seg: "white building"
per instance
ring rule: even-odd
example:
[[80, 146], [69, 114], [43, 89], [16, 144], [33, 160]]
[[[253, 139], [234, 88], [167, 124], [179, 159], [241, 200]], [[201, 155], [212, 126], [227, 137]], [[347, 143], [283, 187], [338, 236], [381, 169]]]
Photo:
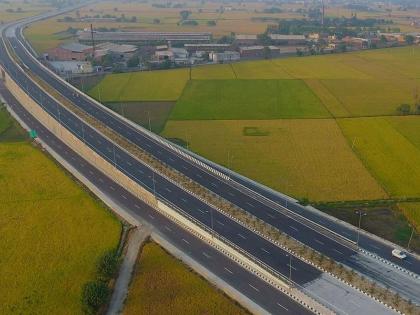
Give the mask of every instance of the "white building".
[[238, 52], [234, 51], [227, 51], [223, 52], [211, 52], [209, 55], [209, 59], [216, 63], [223, 62], [227, 62], [236, 61], [240, 59], [240, 55]]
[[93, 72], [93, 68], [90, 62], [82, 61], [52, 61], [50, 63], [54, 69], [56, 73], [63, 76], [75, 74], [84, 74], [91, 73]]

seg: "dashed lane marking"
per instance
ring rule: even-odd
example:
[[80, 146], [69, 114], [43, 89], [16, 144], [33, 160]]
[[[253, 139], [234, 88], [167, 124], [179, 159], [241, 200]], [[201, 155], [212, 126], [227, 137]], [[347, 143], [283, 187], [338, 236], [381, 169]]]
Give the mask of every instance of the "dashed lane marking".
[[264, 248], [261, 248], [261, 250], [268, 254], [269, 254], [271, 253]]
[[295, 227], [293, 226], [289, 226], [290, 228], [296, 231], [300, 231]]
[[188, 241], [183, 238], [182, 241], [183, 241], [188, 244], [190, 244], [189, 241]]
[[206, 258], [210, 259], [212, 257], [205, 252], [202, 252], [202, 253]]
[[290, 310], [288, 308], [284, 306], [279, 303], [276, 304], [285, 310], [288, 311]]
[[246, 239], [246, 237], [239, 233], [237, 235], [243, 239]]
[[232, 274], [234, 273], [229, 269], [226, 267], [223, 268], [229, 273]]
[[323, 242], [317, 239], [313, 239], [316, 240], [314, 241], [322, 245], [325, 245]]
[[259, 289], [254, 286], [253, 285], [248, 283], [248, 285], [256, 291], [259, 292]]

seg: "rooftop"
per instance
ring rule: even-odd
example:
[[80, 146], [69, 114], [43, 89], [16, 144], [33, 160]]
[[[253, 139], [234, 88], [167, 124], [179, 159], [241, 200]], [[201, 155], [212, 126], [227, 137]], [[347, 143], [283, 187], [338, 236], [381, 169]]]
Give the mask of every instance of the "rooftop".
[[64, 49], [69, 50], [73, 52], [81, 52], [79, 53], [85, 52], [83, 51], [93, 48], [90, 46], [74, 42], [71, 43], [69, 43], [61, 45], [60, 47]]
[[269, 37], [273, 40], [304, 40], [306, 39], [304, 35], [292, 35], [274, 34], [269, 34]]

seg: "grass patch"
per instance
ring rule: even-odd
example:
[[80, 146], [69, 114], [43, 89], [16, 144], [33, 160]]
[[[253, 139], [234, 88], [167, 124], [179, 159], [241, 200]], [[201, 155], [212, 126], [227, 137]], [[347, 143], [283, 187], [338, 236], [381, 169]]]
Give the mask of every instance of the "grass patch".
[[340, 119], [339, 124], [349, 141], [354, 143], [354, 149], [371, 172], [376, 177], [391, 196], [403, 198], [408, 197], [420, 197], [420, 150], [395, 129], [389, 121], [385, 118], [378, 117], [376, 118]]
[[[290, 194], [298, 198], [308, 198], [312, 201], [328, 201], [351, 200], [380, 199], [387, 198], [386, 194], [352, 151], [334, 120], [320, 119], [291, 120], [264, 121], [168, 121], [162, 135], [166, 137], [183, 139], [188, 142], [191, 149], [207, 158], [223, 165], [228, 166], [240, 173], [280, 191]], [[244, 135], [244, 128], [251, 126], [269, 134], [263, 137], [252, 137]]]
[[329, 114], [319, 99], [312, 92], [303, 81], [297, 80], [193, 80], [188, 83], [181, 97], [177, 103], [171, 114], [170, 119], [175, 120], [240, 119], [266, 119], [306, 117], [318, 118], [328, 117]]
[[262, 130], [258, 127], [244, 127], [243, 130], [243, 135], [246, 136], [268, 136], [269, 134], [269, 132], [268, 131], [264, 131]]
[[143, 248], [140, 256], [138, 260], [136, 269], [125, 306], [124, 315], [137, 314], [170, 314], [174, 315], [181, 314], [249, 314], [244, 309], [218, 291], [202, 278], [189, 270], [184, 264], [171, 256], [155, 243], [147, 243]]
[[101, 82], [89, 91], [90, 95], [104, 102], [120, 102], [143, 101], [173, 101], [178, 99], [189, 77], [189, 69], [183, 69], [167, 70], [153, 71], [137, 72], [107, 75]]
[[105, 251], [117, 247], [121, 229], [119, 222], [96, 201], [91, 198], [82, 188], [78, 186], [41, 152], [27, 143], [0, 143], [0, 236], [0, 250], [2, 254], [0, 261], [0, 277], [2, 281], [2, 293], [0, 297], [0, 314], [30, 313], [45, 314], [82, 314], [82, 308], [80, 299], [83, 285], [94, 277], [96, 272], [96, 262]]
[[13, 120], [8, 112], [4, 106], [0, 105], [0, 142], [15, 142], [25, 140], [27, 137], [27, 133], [17, 122]]

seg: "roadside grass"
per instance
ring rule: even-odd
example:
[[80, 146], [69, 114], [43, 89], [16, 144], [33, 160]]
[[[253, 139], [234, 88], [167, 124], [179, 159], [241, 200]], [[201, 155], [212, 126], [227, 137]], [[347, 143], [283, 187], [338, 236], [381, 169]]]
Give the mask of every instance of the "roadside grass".
[[238, 119], [265, 119], [288, 118], [324, 118], [330, 116], [318, 97], [313, 93], [303, 81], [297, 80], [194, 80], [188, 82], [182, 95], [170, 115], [170, 119], [175, 120]]
[[420, 230], [420, 202], [407, 202], [405, 203], [400, 203], [399, 206], [402, 212], [415, 227], [417, 231], [418, 234]]
[[198, 275], [191, 271], [180, 261], [170, 255], [155, 243], [150, 242], [145, 244], [139, 257], [134, 275], [129, 291], [123, 314], [127, 315], [134, 314], [146, 314], [150, 315], [155, 314], [170, 314], [174, 315], [181, 314], [231, 314], [250, 314]]
[[107, 250], [117, 247], [121, 229], [119, 222], [97, 202], [93, 199], [60, 170], [56, 165], [39, 151], [26, 142], [0, 144], [0, 236], [0, 249], [2, 256], [0, 263], [0, 277], [2, 281], [2, 293], [0, 297], [0, 314], [30, 313], [45, 314], [82, 314], [82, 308], [80, 299], [83, 285], [95, 276], [97, 259]]
[[107, 75], [101, 82], [89, 91], [90, 95], [105, 102], [112, 102], [151, 101], [173, 101], [178, 99], [189, 77], [189, 69], [183, 68], [183, 69], [151, 71]]
[[266, 121], [262, 120], [238, 121], [168, 121], [162, 135], [168, 138], [177, 138], [189, 143], [189, 148], [195, 152], [211, 160], [231, 168], [236, 171], [274, 189], [299, 198], [308, 198], [312, 201], [369, 200], [388, 198], [386, 194], [352, 151], [348, 143], [333, 119], [310, 119], [300, 120], [288, 119]]
[[340, 126], [349, 142], [353, 142], [355, 151], [366, 166], [389, 194], [392, 197], [406, 198], [407, 197], [416, 197], [420, 196], [420, 150], [412, 143], [392, 126], [392, 124], [384, 117], [375, 117], [373, 118], [341, 119], [338, 120]]

